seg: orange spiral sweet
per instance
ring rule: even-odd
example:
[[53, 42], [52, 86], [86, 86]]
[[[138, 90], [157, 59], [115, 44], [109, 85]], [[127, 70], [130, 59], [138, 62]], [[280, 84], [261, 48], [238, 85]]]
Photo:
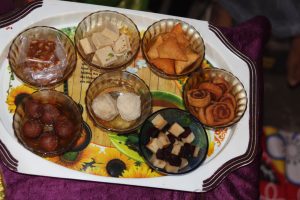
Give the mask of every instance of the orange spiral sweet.
[[205, 90], [196, 89], [192, 89], [188, 91], [187, 95], [189, 104], [192, 106], [200, 108], [203, 107], [207, 106], [210, 102], [211, 100], [211, 96], [209, 92]]
[[205, 111], [206, 121], [208, 125], [216, 126], [217, 125], [222, 125], [227, 123], [234, 119], [235, 114], [235, 110], [231, 104], [229, 103], [220, 102], [216, 102], [216, 103], [210, 105], [206, 107]]

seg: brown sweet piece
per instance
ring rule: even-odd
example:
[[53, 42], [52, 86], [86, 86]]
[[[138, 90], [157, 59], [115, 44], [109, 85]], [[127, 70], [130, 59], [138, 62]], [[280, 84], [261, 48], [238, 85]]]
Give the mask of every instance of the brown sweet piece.
[[60, 118], [63, 120], [57, 120], [54, 125], [54, 129], [56, 134], [61, 138], [68, 138], [72, 137], [74, 129], [73, 128], [73, 124], [69, 119], [65, 118]]
[[230, 88], [230, 85], [229, 84], [224, 78], [220, 77], [215, 77], [212, 81], [212, 83], [216, 84], [218, 86], [222, 89], [223, 93], [225, 93], [229, 92]]
[[198, 55], [194, 52], [193, 51], [191, 48], [187, 48], [185, 52], [188, 60], [186, 61], [180, 61], [176, 60], [175, 63], [175, 68], [176, 74], [181, 74], [183, 72], [193, 63], [199, 58], [199, 55]]
[[161, 35], [159, 35], [156, 40], [153, 44], [149, 49], [147, 53], [147, 54], [150, 59], [154, 59], [159, 57], [158, 50], [157, 52], [157, 47], [163, 43], [163, 39]]
[[180, 47], [177, 41], [178, 40], [175, 40], [171, 37], [166, 40], [160, 45], [157, 48], [158, 53], [160, 58], [167, 58], [176, 60], [187, 61], [188, 59], [186, 55], [182, 49]]
[[40, 103], [34, 100], [31, 100], [31, 99], [27, 101], [26, 102], [24, 107], [26, 115], [30, 116], [29, 117], [37, 119], [38, 118], [42, 116], [42, 111], [43, 111], [42, 107]]
[[42, 122], [46, 124], [50, 124], [54, 123], [55, 119], [59, 117], [60, 113], [60, 112], [57, 108], [57, 107], [51, 104], [44, 104], [43, 107], [43, 114], [41, 118]]
[[194, 89], [192, 89], [188, 91], [187, 94], [188, 101], [191, 106], [197, 107], [199, 108], [207, 106], [211, 101], [211, 97], [210, 93], [206, 90]]
[[47, 133], [42, 133], [44, 134], [40, 137], [39, 142], [39, 144], [40, 148], [48, 152], [54, 151], [58, 146], [58, 139], [56, 135], [51, 132], [45, 132]]
[[202, 90], [206, 90], [210, 92], [212, 95], [212, 100], [217, 100], [221, 97], [223, 92], [222, 93], [222, 89], [218, 86], [212, 83], [208, 82], [204, 82], [200, 84], [198, 88], [198, 89]]
[[161, 58], [157, 58], [150, 61], [158, 68], [168, 74], [175, 74], [174, 66], [174, 62], [175, 63], [173, 59]]
[[229, 103], [217, 102], [207, 107], [205, 111], [207, 122], [208, 125], [222, 125], [227, 123], [234, 119], [235, 114], [235, 110], [231, 104]]
[[233, 95], [229, 93], [226, 93], [221, 97], [220, 102], [228, 103], [232, 105], [234, 109], [235, 109], [237, 105], [236, 106], [236, 101], [234, 96]]
[[37, 138], [42, 132], [43, 128], [41, 124], [40, 124], [38, 120], [28, 120], [23, 124], [22, 131], [23, 135], [26, 137], [31, 138]]

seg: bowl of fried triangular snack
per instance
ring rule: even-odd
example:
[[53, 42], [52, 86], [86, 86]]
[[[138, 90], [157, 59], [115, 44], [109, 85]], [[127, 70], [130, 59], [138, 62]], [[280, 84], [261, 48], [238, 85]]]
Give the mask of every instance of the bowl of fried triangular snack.
[[198, 31], [193, 27], [185, 22], [175, 19], [163, 19], [149, 26], [144, 35], [142, 41], [142, 49], [144, 56], [149, 64], [151, 69], [157, 74], [165, 78], [174, 79], [187, 75], [199, 68], [204, 57], [204, 43], [202, 38]]

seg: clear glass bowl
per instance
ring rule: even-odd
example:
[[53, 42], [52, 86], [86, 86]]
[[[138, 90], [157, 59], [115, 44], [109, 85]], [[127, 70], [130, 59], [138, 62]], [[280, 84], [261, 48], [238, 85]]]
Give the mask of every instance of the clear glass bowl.
[[[143, 36], [142, 40], [141, 49], [142, 47], [142, 52], [152, 71], [158, 75], [165, 78], [170, 79], [177, 79], [184, 76], [188, 75], [194, 71], [199, 68], [204, 58], [205, 48], [203, 40], [200, 34], [194, 27], [187, 23], [183, 21], [176, 19], [164, 19], [154, 23], [148, 27]], [[189, 69], [184, 71], [180, 74], [169, 74], [161, 70], [151, 63], [150, 59], [147, 54], [149, 48], [151, 43], [152, 44], [154, 39], [160, 34], [170, 32], [173, 28], [173, 27], [179, 23], [180, 23], [184, 33], [189, 42], [192, 49], [195, 52], [199, 55], [199, 58], [188, 67], [186, 68]]]
[[[68, 36], [61, 31], [55, 28], [46, 26], [37, 26], [25, 30], [18, 35], [13, 41], [10, 47], [8, 57], [9, 63], [12, 70], [16, 75], [22, 81], [30, 86], [37, 88], [52, 88], [58, 85], [63, 83], [73, 72], [76, 66], [77, 60], [77, 56], [75, 48], [72, 42]], [[35, 57], [37, 56], [29, 57], [28, 54], [30, 51], [30, 45], [33, 40], [46, 41], [51, 41], [55, 43], [55, 53], [56, 59], [52, 58], [48, 60], [42, 60]], [[40, 67], [41, 63], [46, 65], [44, 67]]]
[[[92, 67], [97, 70], [104, 71], [110, 71], [124, 68], [133, 61], [139, 50], [140, 44], [140, 34], [138, 29], [135, 23], [129, 18], [125, 15], [114, 11], [98, 11], [91, 14], [87, 16], [79, 23], [75, 32], [74, 42], [78, 53], [84, 62], [88, 65]], [[117, 27], [121, 33], [128, 35], [130, 39], [129, 40], [131, 48], [130, 52], [124, 59], [106, 67], [104, 67], [99, 64], [93, 63], [92, 61], [94, 53], [86, 55], [82, 48], [80, 44], [80, 40], [84, 38], [92, 35], [93, 33], [98, 31], [99, 29], [106, 21]]]
[[[115, 71], [102, 74], [93, 81], [90, 85], [87, 91], [86, 98], [86, 104], [88, 113], [94, 122], [98, 127], [103, 128], [107, 130], [112, 132], [123, 133], [128, 133], [133, 131], [137, 129], [152, 112], [151, 101], [151, 94], [149, 89], [145, 82], [137, 76], [128, 72], [124, 71]], [[120, 115], [116, 116], [113, 120], [107, 121], [99, 118], [95, 113], [92, 108], [92, 104], [94, 99], [101, 93], [108, 93], [116, 100], [118, 96], [128, 92], [130, 92], [140, 96], [141, 104], [141, 115], [137, 119], [130, 121], [123, 120]]]
[[[165, 109], [159, 110], [154, 113], [150, 116], [147, 119], [141, 128], [139, 135], [139, 146], [141, 155], [143, 156], [147, 164], [157, 171], [164, 174], [168, 174], [175, 175], [187, 173], [192, 171], [199, 167], [204, 161], [207, 155], [208, 147], [208, 139], [206, 131], [202, 125], [193, 115], [186, 111], [175, 108], [167, 108]], [[188, 164], [187, 166], [179, 170], [177, 173], [169, 172], [164, 169], [154, 166], [152, 162], [151, 163], [151, 158], [153, 154], [146, 146], [150, 140], [153, 130], [153, 126], [152, 121], [159, 113], [168, 123], [170, 125], [176, 122], [185, 128], [189, 128], [194, 134], [195, 138], [191, 144], [201, 149], [196, 157], [190, 156], [192, 157], [187, 158]]]
[[[30, 95], [24, 98], [17, 107], [15, 113], [13, 117], [13, 126], [14, 132], [19, 142], [27, 149], [36, 154], [46, 157], [61, 155], [71, 149], [76, 142], [79, 137], [81, 133], [82, 127], [82, 119], [81, 112], [78, 106], [72, 99], [72, 98], [60, 92], [54, 90], [45, 90], [37, 91]], [[48, 151], [41, 147], [40, 139], [46, 132], [50, 132], [54, 131], [54, 123], [57, 123], [57, 121], [53, 122], [53, 124], [43, 124], [41, 118], [36, 119], [43, 125], [44, 132], [39, 136], [34, 138], [29, 138], [24, 135], [23, 128], [25, 122], [29, 120], [33, 120], [28, 113], [26, 106], [28, 106], [30, 101], [38, 102], [44, 104], [51, 104], [57, 106], [61, 114], [58, 118], [63, 120], [62, 116], [67, 117], [71, 121], [73, 129], [72, 133], [68, 136], [63, 138], [57, 136], [57, 134], [55, 133], [58, 139], [58, 147], [54, 150]]]
[[[200, 120], [202, 124], [209, 128], [223, 128], [231, 126], [238, 122], [241, 119], [245, 112], [247, 107], [247, 95], [243, 85], [239, 79], [231, 73], [223, 69], [213, 68], [208, 68], [201, 71], [194, 72], [188, 79], [184, 86], [183, 92], [183, 96], [185, 107], [195, 116]], [[200, 108], [190, 105], [188, 98], [188, 92], [192, 89], [197, 89], [201, 83], [207, 82], [211, 82], [214, 78], [220, 78], [228, 82], [229, 86], [227, 91], [232, 94], [235, 100], [236, 104], [234, 111], [234, 118], [230, 121], [226, 123], [217, 125], [210, 125], [200, 117]]]

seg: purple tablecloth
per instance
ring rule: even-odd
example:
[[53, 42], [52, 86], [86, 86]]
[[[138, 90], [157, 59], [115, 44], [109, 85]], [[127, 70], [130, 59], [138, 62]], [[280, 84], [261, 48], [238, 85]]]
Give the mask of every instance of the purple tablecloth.
[[[224, 179], [220, 185], [206, 193], [193, 193], [177, 191], [158, 189], [141, 187], [122, 185], [62, 179], [36, 176], [24, 175], [11, 171], [0, 162], [4, 177], [4, 181], [6, 186], [6, 193], [7, 199], [20, 199], [24, 200], [29, 199], [56, 199], [54, 200], [63, 199], [175, 199], [227, 199], [257, 199], [259, 194], [259, 169], [260, 153], [258, 153], [255, 159], [252, 163], [233, 172]], [[260, 70], [263, 48], [270, 33], [270, 23], [265, 17], [256, 17], [234, 28], [226, 29], [221, 29], [222, 32], [236, 48], [253, 60], [259, 72]], [[262, 97], [262, 88], [258, 92]], [[258, 80], [262, 81], [262, 77], [258, 77]], [[261, 100], [256, 103], [260, 104]], [[263, 76], [261, 72], [259, 76]], [[257, 84], [261, 85], [261, 82]]]

